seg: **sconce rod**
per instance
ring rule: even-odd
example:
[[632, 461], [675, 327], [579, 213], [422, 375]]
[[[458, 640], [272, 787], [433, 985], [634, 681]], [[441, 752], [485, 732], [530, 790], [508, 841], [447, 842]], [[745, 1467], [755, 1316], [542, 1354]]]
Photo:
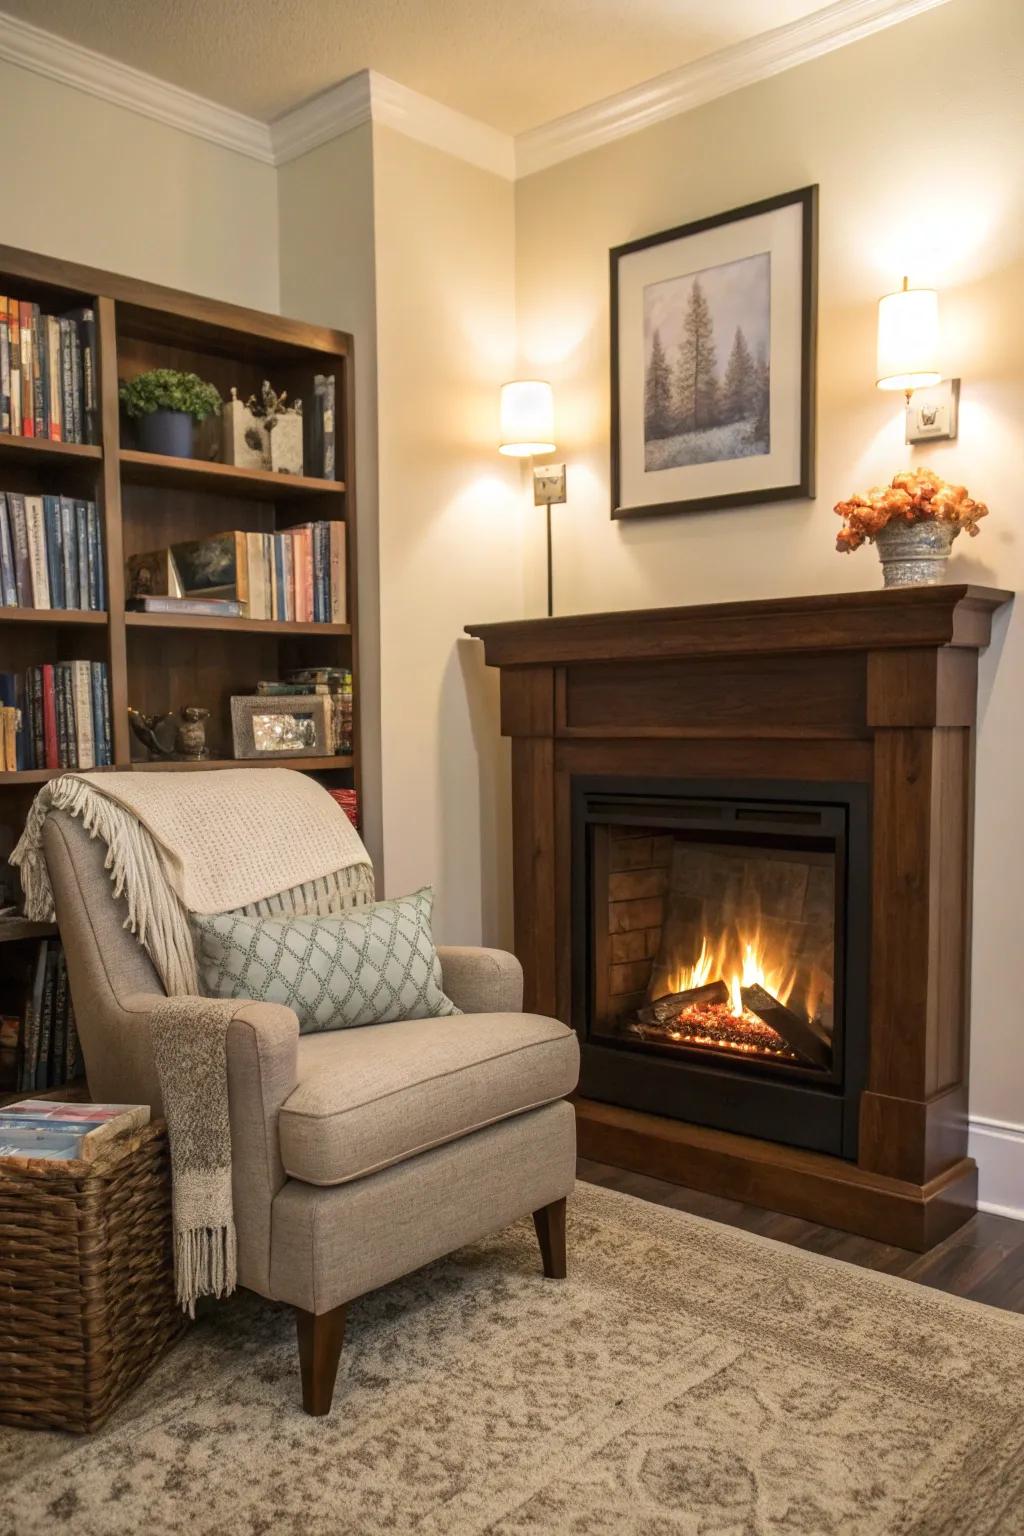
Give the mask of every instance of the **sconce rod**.
[[552, 545], [552, 524], [551, 503], [549, 502], [546, 507], [547, 560], [547, 588], [548, 596], [547, 613], [549, 617], [553, 616], [553, 568]]

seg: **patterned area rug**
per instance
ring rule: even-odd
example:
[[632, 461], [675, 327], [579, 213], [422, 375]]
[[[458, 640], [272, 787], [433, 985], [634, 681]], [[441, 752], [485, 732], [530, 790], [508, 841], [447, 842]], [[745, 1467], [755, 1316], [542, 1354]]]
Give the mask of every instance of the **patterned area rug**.
[[288, 1310], [241, 1296], [205, 1315], [105, 1431], [91, 1438], [0, 1430], [0, 1531], [26, 1536], [188, 1533], [192, 1536], [404, 1536], [548, 1536], [834, 1536], [1009, 1536], [1024, 1530], [1024, 1319], [583, 1184], [571, 1205], [569, 1282], [543, 1281], [529, 1221], [443, 1260], [353, 1306], [332, 1417], [312, 1421], [300, 1409], [294, 1327]]

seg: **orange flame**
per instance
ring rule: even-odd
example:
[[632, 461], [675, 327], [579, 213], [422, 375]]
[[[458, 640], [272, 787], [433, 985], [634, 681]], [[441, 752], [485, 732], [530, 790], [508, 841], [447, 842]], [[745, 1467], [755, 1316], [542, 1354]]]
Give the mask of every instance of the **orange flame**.
[[724, 933], [713, 948], [707, 935], [703, 936], [699, 956], [689, 965], [679, 967], [669, 981], [669, 992], [682, 992], [705, 985], [710, 980], [722, 978], [728, 987], [730, 1012], [739, 1019], [746, 1013], [742, 1001], [741, 988], [759, 984], [782, 1004], [788, 1004], [795, 982], [795, 970], [785, 962], [770, 958], [759, 928], [751, 934], [734, 931]]

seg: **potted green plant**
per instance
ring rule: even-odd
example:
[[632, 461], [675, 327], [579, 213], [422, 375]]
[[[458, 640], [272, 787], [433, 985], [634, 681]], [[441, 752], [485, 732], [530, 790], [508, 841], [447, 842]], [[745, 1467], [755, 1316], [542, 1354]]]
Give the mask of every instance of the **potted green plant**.
[[144, 451], [179, 457], [191, 457], [193, 425], [220, 411], [221, 397], [216, 387], [192, 373], [168, 369], [153, 369], [120, 384], [119, 395], [127, 415], [138, 422], [139, 445]]

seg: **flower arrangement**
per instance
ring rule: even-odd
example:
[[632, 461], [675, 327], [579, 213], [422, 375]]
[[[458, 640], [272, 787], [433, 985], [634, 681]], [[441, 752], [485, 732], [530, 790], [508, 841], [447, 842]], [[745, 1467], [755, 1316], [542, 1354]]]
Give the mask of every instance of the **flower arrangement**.
[[128, 416], [134, 418], [150, 415], [159, 410], [180, 412], [189, 415], [197, 422], [217, 413], [221, 406], [221, 397], [215, 385], [203, 381], [194, 373], [165, 369], [155, 369], [141, 374], [129, 381], [120, 383], [119, 396]]
[[834, 510], [845, 522], [837, 537], [836, 546], [840, 552], [857, 550], [866, 540], [871, 541], [892, 522], [940, 522], [954, 525], [954, 535], [964, 528], [972, 538], [979, 533], [978, 521], [989, 513], [986, 505], [971, 498], [964, 486], [951, 485], [929, 470], [925, 468], [898, 473], [887, 486], [874, 488], [865, 495], [855, 494], [848, 500], [837, 503]]

